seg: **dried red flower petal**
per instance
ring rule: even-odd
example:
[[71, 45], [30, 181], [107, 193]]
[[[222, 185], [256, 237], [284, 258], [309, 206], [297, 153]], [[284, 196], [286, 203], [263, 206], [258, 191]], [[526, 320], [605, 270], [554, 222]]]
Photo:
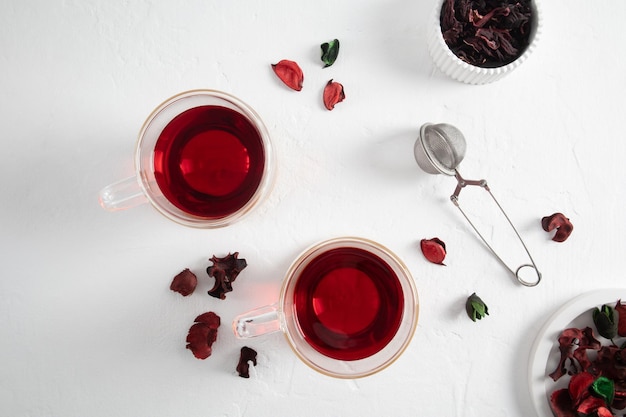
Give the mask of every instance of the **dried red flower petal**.
[[257, 352], [253, 349], [245, 346], [241, 348], [239, 361], [236, 369], [240, 377], [249, 378], [249, 361], [255, 366], [257, 365]]
[[561, 389], [553, 392], [550, 397], [550, 406], [552, 410], [556, 417], [579, 417], [574, 410], [574, 406], [571, 398], [567, 389]]
[[429, 239], [421, 239], [420, 244], [421, 250], [424, 255], [426, 259], [433, 263], [442, 265], [446, 255], [446, 246], [444, 242], [438, 238], [436, 237]]
[[215, 278], [215, 283], [212, 289], [208, 291], [208, 294], [216, 298], [225, 299], [225, 294], [233, 290], [232, 285], [241, 271], [247, 267], [247, 263], [245, 259], [238, 259], [239, 252], [236, 252], [223, 258], [218, 258], [214, 255], [210, 260], [214, 264], [207, 268], [208, 275]]
[[335, 82], [331, 79], [326, 85], [323, 92], [323, 100], [325, 107], [329, 110], [333, 110], [335, 105], [340, 102], [342, 102], [345, 98], [344, 88], [342, 84]]
[[186, 348], [191, 350], [195, 357], [199, 359], [207, 359], [212, 353], [212, 346], [217, 338], [218, 327], [220, 326], [221, 321], [219, 316], [213, 312], [207, 312], [197, 317], [194, 323], [189, 330], [186, 340], [187, 344]]
[[568, 218], [561, 213], [557, 212], [549, 216], [543, 217], [541, 221], [542, 227], [546, 232], [550, 232], [555, 229], [558, 229], [552, 239], [552, 240], [558, 242], [563, 242], [569, 237], [573, 230], [573, 225]]
[[175, 276], [170, 286], [171, 290], [179, 293], [183, 296], [187, 296], [193, 293], [197, 285], [197, 279], [196, 275], [192, 273], [189, 269], [185, 269]]
[[288, 60], [282, 60], [275, 64], [271, 64], [272, 69], [281, 81], [290, 88], [297, 91], [301, 91], [303, 84], [304, 75], [302, 70], [296, 62]]

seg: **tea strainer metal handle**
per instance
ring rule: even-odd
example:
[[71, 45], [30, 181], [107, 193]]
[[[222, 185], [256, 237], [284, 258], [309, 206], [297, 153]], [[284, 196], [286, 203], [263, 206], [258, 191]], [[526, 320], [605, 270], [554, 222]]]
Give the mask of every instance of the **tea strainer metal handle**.
[[[506, 267], [516, 278], [520, 284], [529, 287], [537, 286], [541, 280], [542, 276], [521, 236], [504, 210], [492, 193], [485, 180], [466, 180], [459, 173], [457, 168], [465, 156], [466, 148], [466, 142], [462, 133], [455, 127], [447, 123], [433, 124], [427, 123], [421, 127], [419, 137], [414, 146], [415, 159], [422, 170], [431, 174], [442, 174], [455, 177], [457, 184], [456, 188], [450, 199], [459, 210], [482, 241], [502, 265]], [[506, 264], [475, 226], [462, 208], [459, 202], [459, 195], [462, 189], [467, 186], [479, 186], [487, 191], [517, 236], [531, 263], [521, 265], [514, 270]], [[520, 276], [520, 271], [526, 268], [533, 268], [537, 276], [537, 281], [527, 281]]]

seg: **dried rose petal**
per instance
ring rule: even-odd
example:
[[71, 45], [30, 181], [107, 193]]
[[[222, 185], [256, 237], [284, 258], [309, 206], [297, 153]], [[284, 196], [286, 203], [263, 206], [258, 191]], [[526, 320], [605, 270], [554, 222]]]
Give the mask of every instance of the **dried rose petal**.
[[272, 69], [279, 78], [286, 85], [290, 88], [297, 91], [301, 91], [303, 84], [303, 80], [304, 78], [302, 70], [296, 62], [288, 60], [282, 60], [275, 64], [271, 64]]
[[573, 225], [568, 218], [561, 213], [556, 212], [550, 216], [543, 217], [541, 221], [542, 227], [546, 232], [550, 232], [555, 229], [558, 229], [552, 239], [552, 240], [558, 242], [564, 242], [569, 236], [573, 230]]
[[580, 404], [576, 409], [577, 413], [579, 413], [575, 415], [582, 416], [592, 416], [597, 409], [606, 405], [605, 400], [598, 397], [590, 396], [583, 400]]
[[578, 417], [576, 413], [573, 410], [574, 406], [571, 398], [567, 389], [561, 389], [553, 392], [550, 397], [550, 406], [552, 410], [556, 417]]
[[212, 354], [212, 344], [216, 341], [218, 329], [221, 321], [219, 316], [213, 312], [207, 312], [197, 317], [194, 323], [189, 330], [186, 340], [187, 344], [186, 348], [191, 350], [195, 357], [199, 359], [206, 359]]
[[323, 100], [325, 107], [329, 110], [333, 110], [335, 105], [345, 99], [345, 95], [343, 85], [337, 82], [334, 82], [331, 78], [326, 85], [323, 92]]
[[197, 279], [196, 275], [192, 273], [189, 269], [185, 269], [175, 276], [170, 286], [171, 290], [179, 293], [184, 296], [187, 296], [193, 293], [197, 285]]
[[236, 369], [240, 377], [249, 378], [249, 361], [255, 366], [257, 365], [257, 352], [253, 349], [245, 346], [241, 348], [239, 361]]
[[225, 294], [233, 290], [232, 285], [241, 271], [247, 267], [247, 263], [245, 259], [238, 259], [239, 252], [236, 252], [223, 258], [218, 258], [214, 255], [210, 260], [214, 264], [207, 268], [208, 275], [215, 278], [215, 283], [212, 289], [208, 291], [208, 294], [216, 298], [225, 299]]
[[615, 311], [617, 311], [618, 315], [618, 335], [623, 337], [626, 336], [626, 304], [621, 304], [621, 300], [622, 299], [618, 300], [615, 307]]
[[428, 239], [423, 239], [420, 241], [420, 245], [422, 252], [426, 258], [428, 260], [433, 263], [442, 265], [446, 255], [446, 246], [444, 242], [435, 236], [434, 238]]

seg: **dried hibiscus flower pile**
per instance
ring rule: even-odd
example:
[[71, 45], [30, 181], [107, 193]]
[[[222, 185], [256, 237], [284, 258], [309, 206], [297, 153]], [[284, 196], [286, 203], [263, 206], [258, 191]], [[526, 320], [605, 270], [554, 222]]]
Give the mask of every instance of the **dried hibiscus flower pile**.
[[529, 46], [532, 20], [531, 0], [445, 0], [442, 6], [440, 21], [443, 37], [447, 45], [454, 54], [462, 60], [474, 66], [489, 68], [504, 66], [516, 60], [525, 50]]
[[[221, 324], [221, 318], [214, 312], [210, 311], [200, 315], [194, 320], [194, 324], [190, 327], [186, 340], [186, 348], [192, 351], [193, 355], [199, 359], [205, 359], [212, 355], [212, 347], [218, 336], [218, 329]], [[207, 274], [216, 279], [213, 288], [207, 292], [210, 296], [223, 300], [227, 298], [225, 294], [233, 290], [232, 284], [243, 269], [247, 267], [247, 260], [237, 258], [240, 253], [236, 252], [221, 258], [213, 256], [209, 259], [213, 264], [207, 268]], [[198, 281], [197, 276], [187, 268], [174, 277], [169, 288], [185, 297], [190, 295], [195, 291]], [[256, 351], [248, 347], [242, 347], [239, 362], [236, 368], [239, 375], [244, 378], [249, 378], [249, 361], [256, 367]]]
[[626, 409], [626, 340], [618, 345], [617, 337], [626, 337], [626, 307], [619, 299], [614, 307], [607, 305], [593, 309], [592, 318], [598, 334], [611, 342], [605, 346], [597, 339], [591, 327], [565, 329], [558, 338], [560, 355], [558, 366], [549, 376], [555, 381], [566, 375], [572, 375], [567, 387], [554, 391], [550, 397], [550, 405], [556, 417], [570, 417], [585, 416], [614, 417], [614, 410]]

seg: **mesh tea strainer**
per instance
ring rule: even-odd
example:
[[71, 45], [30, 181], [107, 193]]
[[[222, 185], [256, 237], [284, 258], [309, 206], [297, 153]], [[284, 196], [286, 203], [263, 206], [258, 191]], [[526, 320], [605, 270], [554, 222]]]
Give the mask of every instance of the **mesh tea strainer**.
[[[421, 169], [430, 174], [443, 174], [456, 177], [457, 183], [456, 189], [450, 198], [483, 242], [492, 253], [516, 278], [522, 285], [530, 287], [535, 286], [539, 283], [542, 277], [528, 249], [517, 230], [505, 212], [492, 193], [485, 180], [467, 180], [461, 177], [457, 168], [465, 156], [466, 148], [466, 142], [464, 136], [456, 127], [445, 123], [433, 124], [427, 123], [421, 127], [419, 137], [414, 146], [414, 156]], [[521, 243], [529, 258], [530, 263], [521, 265], [515, 270], [509, 267], [481, 234], [462, 208], [459, 203], [459, 195], [462, 189], [468, 185], [481, 187], [487, 191], [510, 225]], [[520, 271], [524, 268], [533, 268], [537, 275], [537, 281], [527, 281], [520, 276]]]

